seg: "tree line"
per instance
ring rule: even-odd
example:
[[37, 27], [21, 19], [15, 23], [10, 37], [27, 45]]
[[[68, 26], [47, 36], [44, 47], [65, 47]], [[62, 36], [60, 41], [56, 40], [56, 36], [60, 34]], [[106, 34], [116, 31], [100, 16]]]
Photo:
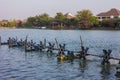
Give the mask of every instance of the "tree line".
[[20, 21], [18, 22], [14, 21], [16, 20], [10, 21], [9, 22], [2, 24], [4, 23], [0, 22], [0, 26], [6, 27], [10, 27], [14, 26], [22, 28], [24, 27], [27, 28], [40, 28], [44, 26], [47, 28], [52, 29], [84, 29], [99, 28], [103, 27], [110, 28], [119, 28], [120, 26], [120, 18], [106, 19], [105, 19], [101, 21], [99, 21], [97, 17], [93, 15], [93, 13], [89, 10], [83, 10], [81, 11], [77, 11], [76, 15], [72, 18], [68, 18], [61, 12], [56, 13], [55, 17], [50, 17], [49, 14], [45, 13], [40, 15], [37, 15], [32, 17], [28, 17], [25, 22]]
[[69, 29], [82, 28], [89, 28], [95, 26], [97, 26], [99, 24], [99, 20], [94, 16], [93, 15], [91, 11], [89, 10], [81, 10], [83, 11], [78, 11], [76, 15], [72, 18], [68, 18], [62, 13], [61, 12], [57, 13], [56, 14], [54, 18], [52, 18], [46, 13], [39, 15], [37, 15], [33, 17], [28, 17], [27, 21], [27, 25], [28, 24], [33, 27], [39, 27], [46, 26], [48, 28], [59, 29], [63, 29], [61, 28], [65, 29]]

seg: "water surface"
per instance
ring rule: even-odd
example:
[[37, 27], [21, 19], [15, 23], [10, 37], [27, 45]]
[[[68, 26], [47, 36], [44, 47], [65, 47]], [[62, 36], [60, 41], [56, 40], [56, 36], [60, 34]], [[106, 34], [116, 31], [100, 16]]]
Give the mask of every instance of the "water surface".
[[[85, 62], [78, 60], [71, 61], [57, 62], [57, 56], [56, 58], [57, 53], [55, 53], [51, 54], [46, 52], [25, 52], [23, 48], [8, 48], [8, 46], [6, 45], [0, 47], [0, 80], [114, 80], [117, 78], [113, 75], [115, 75], [115, 67], [117, 66], [112, 66], [105, 68], [106, 67], [100, 65], [101, 61], [101, 59], [96, 59], [88, 60]], [[65, 43], [66, 45], [66, 49], [73, 50], [73, 51], [80, 50], [80, 36], [81, 34], [84, 46], [88, 47], [90, 48], [88, 52], [88, 53], [101, 55], [103, 54], [102, 49], [112, 49], [112, 56], [119, 58], [120, 56], [120, 31], [92, 30], [48, 30], [30, 29], [1, 29], [0, 31], [0, 35], [2, 38], [2, 42], [6, 42], [9, 36], [10, 37], [17, 37], [19, 41], [20, 38], [25, 39], [26, 36], [28, 36], [28, 40], [31, 40], [31, 38], [34, 42], [39, 43], [40, 39], [42, 42], [45, 38], [47, 39], [47, 43], [50, 42], [55, 43], [55, 38], [57, 39], [59, 43]]]

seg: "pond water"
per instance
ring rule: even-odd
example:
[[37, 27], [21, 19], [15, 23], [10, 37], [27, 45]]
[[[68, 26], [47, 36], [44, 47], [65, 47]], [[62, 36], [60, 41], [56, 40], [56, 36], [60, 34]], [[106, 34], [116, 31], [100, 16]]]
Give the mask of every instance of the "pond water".
[[[8, 48], [8, 46], [7, 45], [3, 45], [1, 46], [0, 47], [0, 80], [115, 80], [117, 79], [115, 75], [116, 71], [116, 66], [107, 66], [107, 69], [105, 66], [101, 66], [101, 59], [97, 59], [97, 58], [85, 61], [85, 62], [82, 61], [77, 59], [72, 61], [68, 61], [60, 62], [57, 61], [57, 53], [52, 53], [32, 51], [33, 52], [25, 52], [23, 48], [17, 48], [19, 47], [12, 48]], [[28, 40], [31, 40], [31, 38], [34, 42], [39, 43], [40, 39], [42, 41], [44, 41], [45, 38], [47, 40], [47, 44], [49, 42], [55, 43], [55, 37], [58, 41], [58, 42], [63, 44], [64, 42], [66, 45], [66, 49], [74, 51], [79, 51], [80, 49], [81, 44], [80, 39], [80, 34], [81, 36], [83, 41], [83, 45], [86, 47], [89, 47], [89, 49], [88, 53], [93, 54], [102, 55], [103, 53], [102, 49], [111, 49], [112, 51], [111, 56], [118, 58], [120, 58], [120, 31], [116, 31], [96, 30], [50, 30], [30, 29], [0, 29], [0, 35], [2, 39], [2, 42], [6, 42], [8, 39], [8, 37], [17, 37], [19, 41], [20, 38], [25, 39], [26, 36], [28, 36]]]

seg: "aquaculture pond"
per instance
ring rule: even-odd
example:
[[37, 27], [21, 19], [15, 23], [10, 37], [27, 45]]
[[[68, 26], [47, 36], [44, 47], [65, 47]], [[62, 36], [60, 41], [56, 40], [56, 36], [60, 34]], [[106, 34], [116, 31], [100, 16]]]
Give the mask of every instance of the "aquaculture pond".
[[[40, 51], [25, 52], [24, 48], [19, 47], [9, 48], [8, 45], [1, 45], [0, 48], [0, 80], [114, 80], [118, 79], [115, 75], [116, 71], [116, 67], [117, 65], [106, 66], [102, 66], [101, 63], [102, 59], [95, 57], [91, 57], [91, 59], [84, 61], [78, 59], [58, 62], [57, 59], [57, 50], [52, 53], [47, 53], [46, 51], [38, 52]], [[89, 47], [88, 53], [93, 54], [99, 55], [103, 55], [103, 49], [107, 49], [105, 50], [111, 49], [112, 51], [111, 56], [115, 57], [116, 58], [120, 58], [120, 31], [116, 31], [112, 30], [108, 31], [104, 30], [50, 30], [30, 29], [0, 29], [0, 34], [2, 43], [3, 42], [7, 42], [8, 38], [11, 37], [17, 38], [18, 40], [22, 39], [24, 40], [28, 35], [28, 41], [32, 40], [37, 43], [36, 44], [40, 41], [44, 41], [45, 38], [47, 42], [56, 43], [55, 38], [59, 41], [57, 42], [62, 44], [66, 43], [66, 49], [73, 51], [80, 51], [81, 49], [80, 35], [81, 35], [83, 42], [84, 47]]]

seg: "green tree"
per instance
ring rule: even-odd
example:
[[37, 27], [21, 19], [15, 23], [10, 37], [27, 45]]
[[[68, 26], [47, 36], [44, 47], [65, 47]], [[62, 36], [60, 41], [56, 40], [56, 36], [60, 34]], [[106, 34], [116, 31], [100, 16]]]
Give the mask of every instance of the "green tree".
[[30, 28], [33, 26], [29, 23], [27, 22], [25, 22], [24, 24], [23, 22], [23, 27]]
[[27, 25], [28, 24], [32, 26], [35, 26], [35, 20], [36, 22], [35, 17], [28, 17], [27, 21]]
[[2, 26], [2, 22], [0, 20], [0, 28]]
[[93, 16], [90, 18], [90, 24], [92, 27], [96, 27], [99, 26], [99, 21], [97, 17]]
[[51, 19], [49, 15], [45, 13], [44, 14], [38, 15], [37, 15], [34, 17], [29, 17], [27, 20], [27, 26], [28, 24], [33, 26], [34, 27], [35, 26], [36, 27], [49, 26], [50, 25], [50, 21]]
[[78, 28], [75, 26], [78, 26], [78, 22], [77, 18], [73, 17], [75, 18], [67, 19], [66, 17], [65, 23], [66, 27], [71, 28], [71, 27], [74, 28]]
[[120, 28], [120, 18], [116, 18], [116, 22], [115, 26]]
[[17, 21], [13, 20], [9, 22], [9, 27], [15, 27], [16, 26], [16, 22]]
[[95, 23], [92, 23], [96, 20], [95, 19], [93, 16], [92, 12], [89, 10], [81, 10], [83, 11], [78, 11], [76, 17], [78, 20], [81, 28], [91, 28], [89, 27]]
[[111, 26], [111, 28], [115, 28], [116, 24], [115, 19], [105, 19], [101, 21], [101, 25], [102, 27], [106, 27], [110, 28]]
[[59, 23], [60, 26], [63, 26], [64, 24], [64, 20], [67, 18], [62, 14], [64, 13], [58, 12], [60, 13], [56, 13], [55, 20], [55, 21]]
[[49, 26], [50, 25], [50, 21], [51, 19], [49, 15], [45, 13], [41, 15], [40, 14], [41, 26]]
[[23, 27], [22, 21], [20, 21], [16, 23], [16, 27], [21, 28], [19, 27]]

